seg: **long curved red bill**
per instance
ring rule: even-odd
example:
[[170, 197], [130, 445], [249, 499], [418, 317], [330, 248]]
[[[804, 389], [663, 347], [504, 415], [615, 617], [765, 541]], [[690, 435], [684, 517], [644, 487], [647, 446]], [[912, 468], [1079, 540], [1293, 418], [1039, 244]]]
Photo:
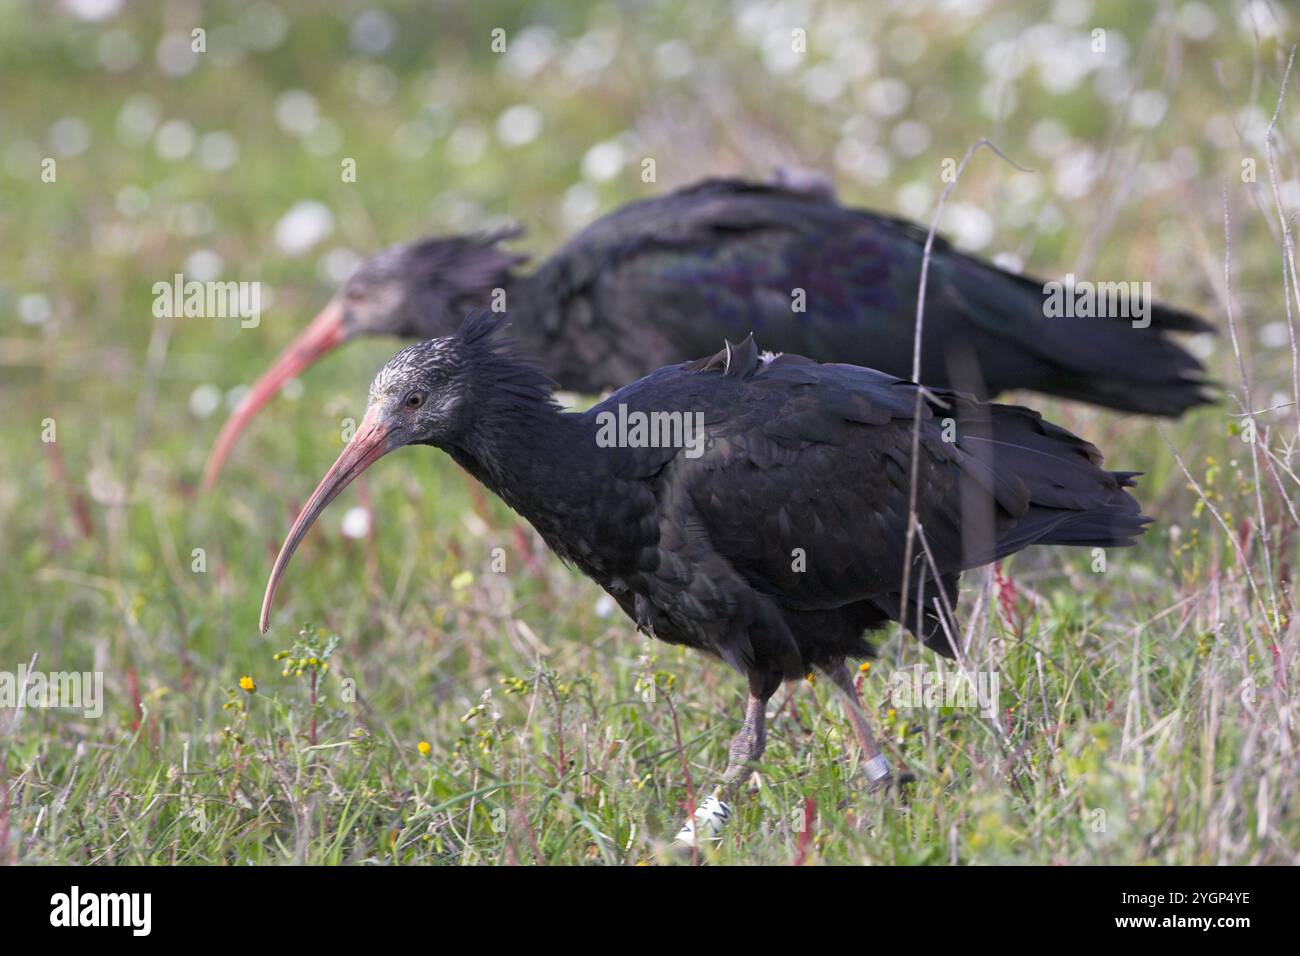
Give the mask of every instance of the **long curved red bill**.
[[395, 447], [390, 441], [390, 428], [378, 420], [378, 411], [373, 407], [367, 412], [354, 436], [322, 479], [294, 522], [278, 554], [268, 581], [260, 616], [260, 628], [263, 633], [268, 629], [270, 612], [279, 581], [292, 556], [309, 529], [334, 498], [368, 467]]
[[214, 486], [225, 461], [242, 431], [255, 415], [279, 390], [287, 381], [301, 373], [344, 340], [343, 309], [338, 300], [334, 298], [281, 354], [274, 363], [261, 377], [224, 424], [206, 463], [202, 483], [202, 491], [207, 492]]

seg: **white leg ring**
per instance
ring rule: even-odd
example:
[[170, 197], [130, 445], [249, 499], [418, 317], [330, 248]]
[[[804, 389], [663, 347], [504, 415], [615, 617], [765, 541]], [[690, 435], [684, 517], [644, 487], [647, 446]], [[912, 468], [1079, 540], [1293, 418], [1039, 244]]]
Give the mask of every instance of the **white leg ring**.
[[890, 767], [886, 759], [883, 755], [878, 754], [864, 765], [864, 772], [869, 783], [876, 785], [889, 778], [891, 773]]
[[718, 799], [716, 795], [709, 795], [696, 809], [692, 819], [688, 820], [678, 833], [674, 841], [676, 844], [690, 848], [697, 846], [697, 839], [701, 838], [706, 841], [717, 842], [720, 838], [722, 830], [730, 819], [732, 811], [729, 806]]

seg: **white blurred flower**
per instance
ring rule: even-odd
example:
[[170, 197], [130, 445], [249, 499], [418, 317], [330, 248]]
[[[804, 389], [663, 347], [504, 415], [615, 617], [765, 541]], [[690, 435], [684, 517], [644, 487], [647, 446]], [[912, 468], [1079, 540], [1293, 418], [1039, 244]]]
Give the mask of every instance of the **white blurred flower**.
[[972, 203], [958, 202], [948, 204], [945, 211], [945, 225], [956, 246], [967, 251], [977, 251], [987, 246], [992, 239], [994, 231], [993, 221], [984, 209]]
[[626, 155], [620, 142], [614, 138], [595, 144], [586, 151], [581, 162], [581, 171], [584, 178], [594, 182], [605, 182], [615, 177], [623, 168], [626, 162]]
[[1047, 117], [1037, 121], [1030, 129], [1027, 138], [1030, 149], [1040, 156], [1053, 157], [1057, 155], [1066, 147], [1070, 140], [1070, 134], [1067, 126], [1060, 120], [1054, 117]]
[[194, 392], [190, 392], [190, 413], [197, 419], [210, 419], [214, 411], [221, 407], [221, 389], [209, 382], [204, 383], [195, 387]]
[[891, 143], [897, 153], [906, 158], [913, 158], [925, 153], [930, 146], [932, 138], [929, 127], [917, 120], [905, 120], [893, 129], [891, 136]]
[[906, 108], [910, 100], [911, 92], [906, 83], [899, 79], [886, 77], [878, 80], [869, 85], [866, 92], [867, 107], [878, 116], [891, 117], [899, 114]]
[[52, 315], [52, 307], [47, 297], [39, 293], [29, 293], [19, 298], [17, 305], [17, 310], [21, 320], [26, 324], [33, 325], [40, 325], [47, 321]]
[[200, 137], [197, 147], [197, 158], [199, 165], [208, 170], [218, 172], [231, 168], [238, 161], [239, 153], [238, 141], [230, 134], [222, 131], [213, 131]]
[[1165, 115], [1168, 104], [1167, 98], [1163, 92], [1157, 89], [1145, 89], [1136, 92], [1130, 99], [1130, 123], [1140, 128], [1150, 128], [1156, 126]]
[[501, 69], [515, 78], [525, 80], [530, 79], [542, 70], [551, 59], [554, 53], [556, 44], [554, 31], [546, 27], [530, 26], [523, 29], [509, 39], [506, 50], [502, 57]]
[[132, 144], [141, 144], [149, 140], [160, 121], [161, 111], [158, 101], [148, 94], [135, 94], [127, 98], [119, 112], [116, 120], [118, 137], [125, 142]]
[[561, 208], [561, 214], [567, 227], [572, 231], [586, 225], [594, 218], [600, 207], [600, 200], [597, 191], [586, 182], [579, 182], [570, 187], [565, 193]]
[[1015, 205], [1029, 205], [1036, 201], [1042, 193], [1044, 186], [1043, 176], [1039, 173], [1028, 173], [1010, 176], [1003, 182], [1003, 187], [1010, 202]]
[[834, 63], [824, 62], [813, 66], [803, 73], [802, 88], [807, 99], [815, 103], [831, 103], [842, 96], [847, 84], [847, 79]]
[[363, 538], [369, 533], [371, 525], [371, 517], [368, 509], [361, 506], [354, 506], [346, 511], [343, 517], [341, 525], [341, 531], [344, 536], [353, 539]]
[[761, 54], [764, 66], [770, 73], [779, 75], [791, 72], [805, 61], [805, 54], [795, 49], [792, 30], [784, 25], [767, 33], [761, 47]]
[[900, 188], [897, 197], [898, 211], [907, 218], [914, 220], [928, 220], [933, 214], [933, 191], [929, 185], [923, 182], [914, 181], [906, 184]]
[[261, 52], [268, 52], [279, 46], [287, 34], [289, 25], [287, 16], [274, 4], [267, 2], [257, 2], [246, 5], [241, 12], [238, 28], [241, 40], [247, 48]]
[[313, 131], [320, 119], [319, 109], [316, 98], [309, 92], [295, 89], [284, 92], [276, 100], [274, 110], [277, 123], [283, 130], [294, 135], [305, 136]]
[[1066, 225], [1066, 219], [1063, 213], [1054, 205], [1049, 204], [1040, 209], [1035, 223], [1037, 231], [1041, 234], [1051, 234], [1059, 231]]
[[1262, 41], [1283, 35], [1287, 22], [1286, 10], [1268, 0], [1247, 0], [1237, 6], [1238, 26], [1242, 34], [1253, 39], [1257, 35]]
[[212, 249], [197, 249], [186, 258], [183, 268], [187, 280], [193, 279], [202, 282], [212, 281], [220, 277], [224, 268], [224, 263], [222, 257]]
[[852, 80], [860, 80], [876, 72], [879, 61], [879, 52], [876, 46], [859, 35], [849, 32], [832, 39], [831, 54], [841, 73]]
[[1015, 253], [1003, 251], [995, 255], [992, 260], [993, 264], [999, 268], [1014, 274], [1020, 274], [1024, 268], [1024, 263], [1022, 258]]
[[479, 124], [470, 122], [458, 126], [448, 138], [447, 145], [450, 161], [467, 166], [477, 161], [484, 153], [488, 144], [487, 134]]
[[192, 72], [198, 64], [198, 55], [193, 49], [191, 36], [189, 32], [172, 31], [163, 35], [158, 44], [155, 54], [156, 63], [160, 71], [167, 77], [178, 78]]
[[1209, 360], [1213, 355], [1216, 349], [1216, 336], [1212, 333], [1202, 333], [1186, 339], [1183, 343], [1188, 351], [1196, 358], [1203, 361]]
[[835, 147], [832, 155], [837, 170], [845, 174], [853, 176], [862, 182], [871, 185], [877, 185], [887, 181], [892, 170], [892, 162], [884, 149], [864, 143], [856, 138], [846, 137], [840, 140]]
[[291, 207], [279, 220], [275, 228], [275, 242], [282, 251], [290, 255], [301, 255], [332, 233], [334, 226], [334, 215], [324, 203], [313, 200], [303, 200]]
[[175, 161], [185, 158], [193, 150], [195, 142], [195, 133], [192, 126], [186, 120], [174, 119], [164, 123], [159, 127], [154, 140], [155, 151], [162, 159]]
[[368, 9], [359, 13], [353, 20], [350, 27], [349, 36], [352, 47], [359, 52], [373, 56], [378, 56], [390, 48], [396, 36], [397, 25], [391, 14], [381, 9]]
[[1097, 154], [1087, 147], [1068, 151], [1060, 156], [1054, 164], [1054, 182], [1056, 195], [1067, 200], [1081, 198], [1089, 193], [1099, 172]]
[[122, 0], [64, 0], [64, 4], [71, 14], [81, 19], [91, 21], [100, 21], [108, 19], [116, 15], [122, 7]]
[[612, 63], [617, 53], [618, 45], [617, 35], [613, 31], [601, 28], [589, 31], [570, 44], [567, 54], [561, 59], [565, 73], [573, 79], [581, 81], [592, 81]]
[[982, 51], [981, 60], [984, 71], [988, 76], [1009, 81], [1019, 78], [1029, 64], [1029, 57], [1023, 54], [1023, 47], [1016, 39], [1004, 38], [989, 43]]
[[219, 408], [221, 401], [221, 391], [216, 385], [209, 383], [204, 383], [197, 386], [191, 393], [188, 403], [190, 411], [196, 418], [205, 419], [211, 416]]
[[1286, 321], [1276, 321], [1264, 325], [1259, 332], [1259, 343], [1266, 348], [1281, 348], [1289, 346], [1290, 340], [1290, 332]]
[[1093, 12], [1092, 0], [1054, 0], [1052, 11], [1052, 19], [1059, 23], [1069, 26], [1078, 27], [1087, 23]]
[[87, 124], [77, 117], [67, 117], [58, 120], [50, 126], [47, 137], [50, 147], [56, 155], [63, 157], [77, 156], [85, 152], [91, 142], [91, 133]]
[[542, 128], [542, 115], [535, 107], [525, 104], [517, 104], [509, 107], [500, 114], [496, 123], [496, 134], [499, 141], [507, 147], [518, 147], [528, 144], [537, 138]]

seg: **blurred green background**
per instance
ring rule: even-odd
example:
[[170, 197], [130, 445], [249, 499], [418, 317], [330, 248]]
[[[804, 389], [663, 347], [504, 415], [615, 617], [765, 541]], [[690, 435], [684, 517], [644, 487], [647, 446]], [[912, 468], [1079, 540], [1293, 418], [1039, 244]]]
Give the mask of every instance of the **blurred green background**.
[[[295, 510], [342, 446], [342, 420], [360, 416], [369, 379], [398, 343], [359, 341], [315, 368], [264, 412], [241, 441], [214, 495], [195, 494], [207, 448], [229, 408], [361, 258], [392, 242], [519, 221], [529, 231], [515, 246], [541, 258], [564, 237], [617, 205], [719, 173], [764, 178], [779, 164], [824, 170], [845, 200], [929, 222], [942, 189], [941, 165], [986, 136], [1032, 173], [980, 153], [952, 193], [941, 228], [961, 247], [1039, 275], [1152, 281], [1156, 297], [1202, 312], [1227, 333], [1224, 218], [1230, 219], [1233, 316], [1254, 410], [1268, 450], [1260, 482], [1238, 432], [1242, 381], [1228, 334], [1190, 343], [1228, 389], [1220, 406], [1167, 425], [1026, 397], [1049, 416], [1099, 444], [1113, 467], [1146, 471], [1139, 496], [1159, 524], [1096, 588], [1084, 554], [1029, 555], [1014, 564], [1022, 617], [982, 601], [982, 665], [999, 670], [1022, 717], [1007, 715], [1010, 752], [973, 718], [944, 712], [904, 720], [889, 709], [883, 681], [866, 681], [866, 695], [898, 758], [920, 770], [913, 804], [881, 809], [855, 784], [847, 721], [820, 687], [783, 694], [763, 786], [720, 851], [725, 861], [947, 862], [1295, 862], [1294, 734], [1277, 716], [1294, 703], [1296, 628], [1289, 611], [1295, 520], [1295, 414], [1278, 200], [1289, 217], [1300, 204], [1292, 137], [1300, 98], [1284, 104], [1276, 134], [1276, 200], [1264, 141], [1296, 30], [1292, 11], [1271, 3], [918, 0], [902, 2], [551, 3], [0, 2], [0, 670], [40, 655], [38, 669], [103, 670], [109, 699], [98, 722], [55, 711], [0, 712], [0, 861], [133, 862], [637, 862], [656, 858], [687, 797], [720, 769], [738, 713], [739, 683], [722, 667], [646, 641], [598, 602], [598, 589], [562, 568], [498, 501], [475, 501], [450, 461], [423, 448], [392, 458], [327, 514], [288, 574], [281, 605], [311, 628], [307, 658], [332, 634], [340, 643], [313, 704], [309, 677], [272, 659], [294, 636], [256, 634], [257, 609], [272, 555]], [[262, 321], [154, 317], [152, 285], [185, 277], [262, 282]], [[821, 810], [811, 850], [793, 822], [811, 798]], [[922, 652], [888, 634], [883, 660], [905, 666]], [[1006, 596], [989, 576], [968, 575], [968, 589]], [[508, 575], [488, 570], [495, 547], [512, 554]], [[1193, 491], [1162, 438], [1175, 448], [1202, 490]], [[1265, 690], [1251, 706], [1237, 700], [1245, 681]], [[361, 701], [343, 700], [342, 675], [355, 681]], [[672, 707], [643, 703], [648, 681]]]

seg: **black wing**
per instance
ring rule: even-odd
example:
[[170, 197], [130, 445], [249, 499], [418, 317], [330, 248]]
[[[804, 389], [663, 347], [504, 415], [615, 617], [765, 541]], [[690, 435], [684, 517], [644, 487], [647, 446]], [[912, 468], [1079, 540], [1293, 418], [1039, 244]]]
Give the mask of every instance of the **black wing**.
[[[627, 382], [686, 355], [708, 354], [723, 337], [738, 340], [753, 332], [766, 348], [876, 368], [902, 377], [911, 375], [915, 310], [926, 231], [902, 220], [841, 206], [825, 193], [729, 180], [709, 180], [678, 192], [626, 206], [580, 232], [527, 281], [530, 315], [566, 386], [595, 392]], [[1187, 312], [1155, 305], [1149, 327], [1139, 330], [1123, 319], [1044, 317], [1044, 283], [1006, 272], [935, 240], [929, 277], [921, 380], [933, 386], [956, 386], [986, 395], [1019, 387], [1133, 411], [1172, 416], [1206, 400], [1202, 365], [1170, 338], [1169, 333], [1207, 331], [1210, 326]]]
[[[677, 367], [615, 394], [608, 401], [644, 409], [703, 409], [708, 441], [700, 458], [656, 450], [637, 459], [655, 483], [672, 525], [689, 527], [754, 590], [793, 612], [823, 611], [869, 601], [887, 618], [898, 619], [909, 499], [912, 424], [917, 386], [880, 372], [847, 365], [820, 365], [794, 355], [761, 359], [751, 342], [704, 362]], [[1022, 407], [980, 403], [954, 392], [931, 392], [923, 399], [917, 513], [939, 575], [950, 588], [961, 570], [989, 562], [1033, 544], [1129, 546], [1147, 521], [1126, 489], [1133, 476], [1104, 470], [1098, 449]], [[663, 546], [669, 568], [677, 556], [672, 545]]]

